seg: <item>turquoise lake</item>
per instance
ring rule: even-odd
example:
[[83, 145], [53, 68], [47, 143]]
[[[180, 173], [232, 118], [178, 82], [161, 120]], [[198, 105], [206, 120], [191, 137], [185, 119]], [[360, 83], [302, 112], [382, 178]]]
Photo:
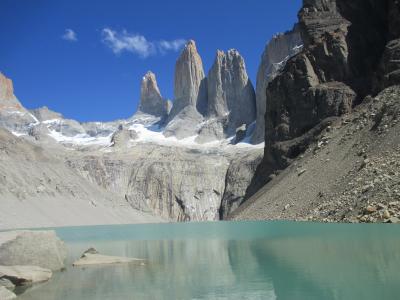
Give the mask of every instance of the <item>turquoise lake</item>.
[[[400, 299], [400, 226], [381, 224], [330, 224], [279, 222], [212, 222], [208, 223], [185, 223], [99, 226], [56, 228], [57, 234], [66, 242], [69, 251], [66, 271], [55, 273], [50, 281], [27, 290], [19, 299], [32, 299], [36, 300], [57, 299], [85, 300], [100, 299], [286, 299], [294, 300], [327, 299]], [[149, 260], [145, 266], [127, 265], [72, 267], [71, 263], [90, 247], [95, 247], [101, 254], [143, 258]]]

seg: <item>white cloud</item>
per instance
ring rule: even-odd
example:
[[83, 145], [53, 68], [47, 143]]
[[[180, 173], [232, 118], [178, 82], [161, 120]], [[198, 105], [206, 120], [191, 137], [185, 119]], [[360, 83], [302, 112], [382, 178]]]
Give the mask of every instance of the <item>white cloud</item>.
[[62, 36], [63, 39], [69, 41], [73, 42], [78, 40], [77, 37], [76, 33], [71, 29], [65, 29], [65, 33]]
[[148, 41], [143, 35], [137, 34], [131, 34], [124, 30], [120, 32], [115, 31], [109, 28], [104, 28], [102, 31], [102, 41], [116, 54], [126, 51], [136, 54], [143, 58], [153, 55], [159, 54], [163, 54], [169, 51], [177, 51], [187, 42], [183, 39], [179, 39], [168, 41], [164, 40], [158, 41]]
[[186, 41], [187, 40], [181, 39], [177, 39], [170, 41], [162, 40], [158, 42], [158, 47], [160, 51], [160, 52], [173, 51], [177, 51], [179, 50], [185, 45]]

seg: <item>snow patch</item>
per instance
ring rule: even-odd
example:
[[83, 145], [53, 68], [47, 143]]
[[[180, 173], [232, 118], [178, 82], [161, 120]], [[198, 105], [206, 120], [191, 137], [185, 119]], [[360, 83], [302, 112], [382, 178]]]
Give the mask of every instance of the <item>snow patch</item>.
[[58, 142], [63, 143], [69, 143], [79, 145], [93, 145], [110, 146], [111, 142], [111, 135], [104, 137], [92, 137], [86, 134], [79, 134], [72, 137], [69, 137], [62, 134], [61, 133], [54, 130], [49, 130], [50, 132], [48, 135]]

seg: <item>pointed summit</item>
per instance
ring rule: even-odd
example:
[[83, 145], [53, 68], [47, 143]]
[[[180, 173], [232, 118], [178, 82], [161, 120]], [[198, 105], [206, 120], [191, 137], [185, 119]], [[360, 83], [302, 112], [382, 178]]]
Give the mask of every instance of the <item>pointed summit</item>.
[[248, 125], [254, 121], [256, 116], [255, 92], [247, 74], [244, 59], [237, 50], [231, 49], [226, 53], [218, 49], [215, 60], [213, 65], [209, 72], [208, 79], [208, 113], [210, 117], [221, 117], [228, 116], [228, 129], [229, 133], [234, 133], [236, 128], [244, 124]]
[[13, 84], [11, 80], [6, 77], [0, 72], [0, 99], [10, 99], [14, 97], [13, 90]]
[[195, 108], [205, 106], [206, 99], [205, 78], [203, 67], [202, 60], [197, 50], [196, 44], [193, 40], [189, 40], [186, 45], [176, 63], [175, 69], [174, 86], [174, 96], [175, 98], [170, 119], [177, 115], [181, 111], [188, 106]]
[[155, 74], [150, 71], [148, 71], [143, 78], [141, 84], [141, 93], [140, 102], [138, 110], [141, 112], [157, 116], [165, 116], [167, 113], [166, 106], [159, 90], [157, 83]]
[[20, 109], [23, 107], [22, 106], [15, 96], [14, 93], [13, 84], [12, 80], [8, 78], [5, 76], [0, 72], [0, 108], [5, 108]]

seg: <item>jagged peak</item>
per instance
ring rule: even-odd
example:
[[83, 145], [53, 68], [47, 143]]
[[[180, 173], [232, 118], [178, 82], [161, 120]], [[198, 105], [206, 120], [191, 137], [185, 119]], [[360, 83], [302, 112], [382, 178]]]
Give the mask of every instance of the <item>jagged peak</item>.
[[8, 78], [1, 72], [0, 73], [0, 99], [10, 99], [14, 97], [14, 93], [13, 84], [12, 80]]
[[155, 80], [155, 75], [152, 71], [148, 70], [150, 71], [147, 71], [145, 75], [144, 75], [142, 79], [144, 80], [142, 81], [147, 80], [152, 80], [154, 78]]
[[156, 76], [153, 72], [149, 71], [142, 77], [141, 88], [141, 93], [140, 98], [139, 111], [150, 114], [158, 116], [162, 116], [166, 114], [166, 108], [156, 80]]
[[197, 51], [196, 42], [194, 40], [190, 39], [191, 40], [188, 40], [185, 46], [185, 49], [193, 49]]

